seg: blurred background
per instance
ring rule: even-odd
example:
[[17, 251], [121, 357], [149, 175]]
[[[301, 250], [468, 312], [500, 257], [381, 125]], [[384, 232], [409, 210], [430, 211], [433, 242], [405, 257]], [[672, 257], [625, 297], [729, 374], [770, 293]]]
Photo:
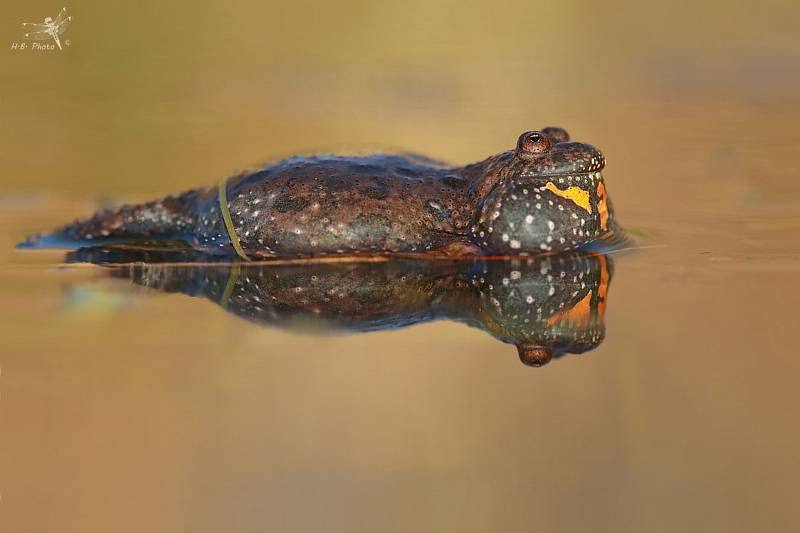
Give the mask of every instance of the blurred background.
[[[360, 2], [69, 2], [5, 2], [0, 27], [0, 276], [0, 424], [0, 522], [6, 531], [451, 531], [574, 531], [797, 531], [800, 516], [793, 494], [800, 480], [800, 437], [792, 407], [800, 398], [796, 338], [800, 254], [797, 158], [800, 141], [800, 9], [796, 2]], [[245, 323], [208, 302], [114, 284], [93, 267], [63, 266], [63, 252], [13, 250], [25, 235], [61, 224], [107, 203], [140, 201], [216, 181], [225, 174], [301, 151], [408, 149], [463, 164], [512, 147], [520, 132], [556, 124], [607, 155], [606, 181], [620, 220], [642, 249], [618, 258], [609, 296], [607, 341], [594, 352], [534, 370], [521, 366], [512, 348], [463, 325], [441, 322], [391, 332], [333, 337], [298, 335]], [[62, 50], [13, 50], [24, 34], [21, 24], [55, 16], [64, 5], [73, 19]]]

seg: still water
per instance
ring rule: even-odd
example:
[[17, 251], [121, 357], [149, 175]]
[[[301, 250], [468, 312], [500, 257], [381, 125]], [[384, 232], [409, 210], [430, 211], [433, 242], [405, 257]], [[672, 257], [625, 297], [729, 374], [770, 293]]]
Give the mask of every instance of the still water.
[[[208, 11], [143, 3], [111, 12], [75, 3], [70, 46], [63, 55], [3, 53], [0, 195], [0, 365], [0, 486], [2, 531], [630, 531], [796, 531], [800, 522], [800, 430], [793, 407], [800, 401], [797, 337], [800, 266], [800, 181], [797, 174], [800, 47], [793, 36], [796, 7], [694, 6], [691, 21], [666, 8], [617, 5], [624, 17], [588, 4], [545, 6], [503, 17], [494, 6], [446, 8], [425, 3], [287, 7], [240, 5]], [[602, 256], [435, 265], [417, 262], [255, 267], [185, 264], [193, 258], [159, 251], [15, 250], [24, 235], [56, 226], [111, 203], [138, 201], [210, 183], [239, 168], [300, 151], [404, 148], [462, 164], [511, 147], [518, 133], [550, 124], [566, 127], [575, 139], [596, 144], [609, 159], [604, 176], [619, 221], [634, 241], [627, 249]], [[550, 290], [541, 280], [564, 273], [563, 304], [532, 328], [513, 310], [519, 296]], [[540, 369], [520, 363], [517, 345], [549, 345], [554, 359]], [[107, 19], [140, 21], [123, 27], [112, 36]], [[9, 20], [40, 16], [15, 6]], [[278, 294], [281, 302], [261, 306], [256, 299]], [[488, 33], [486, 41], [463, 32], [466, 27]]]

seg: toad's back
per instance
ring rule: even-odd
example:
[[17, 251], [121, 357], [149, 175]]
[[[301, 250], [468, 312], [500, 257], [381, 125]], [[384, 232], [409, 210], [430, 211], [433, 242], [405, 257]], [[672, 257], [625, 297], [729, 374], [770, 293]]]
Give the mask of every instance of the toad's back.
[[244, 250], [258, 250], [277, 255], [296, 254], [394, 252], [414, 252], [435, 249], [452, 241], [454, 234], [463, 234], [470, 221], [470, 215], [463, 200], [467, 190], [467, 181], [445, 166], [415, 155], [373, 155], [362, 157], [324, 156], [291, 158], [259, 171], [232, 179], [227, 186], [228, 205], [234, 228]]

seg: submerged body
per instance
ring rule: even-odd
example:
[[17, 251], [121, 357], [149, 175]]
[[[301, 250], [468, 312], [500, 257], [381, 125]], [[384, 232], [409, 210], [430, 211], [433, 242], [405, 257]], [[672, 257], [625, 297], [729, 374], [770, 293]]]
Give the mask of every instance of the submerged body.
[[466, 166], [453, 167], [416, 155], [331, 156], [293, 157], [264, 168], [223, 181], [218, 187], [198, 189], [157, 201], [98, 213], [90, 219], [76, 222], [53, 233], [55, 237], [94, 242], [105, 239], [141, 240], [156, 238], [184, 240], [198, 250], [241, 256], [247, 259], [365, 254], [388, 255], [420, 254], [453, 256], [526, 254], [575, 250], [611, 235], [616, 227], [601, 172], [605, 162], [601, 152], [588, 144], [569, 142], [567, 133], [558, 127], [522, 134], [515, 149]]

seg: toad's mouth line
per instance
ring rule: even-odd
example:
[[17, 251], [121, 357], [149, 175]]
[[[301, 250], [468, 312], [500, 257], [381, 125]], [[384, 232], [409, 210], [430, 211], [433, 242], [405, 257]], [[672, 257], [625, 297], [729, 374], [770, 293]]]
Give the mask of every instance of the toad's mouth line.
[[602, 170], [593, 170], [595, 171], [577, 172], [569, 172], [549, 174], [543, 173], [535, 173], [527, 174], [523, 172], [513, 177], [513, 179], [521, 179], [546, 182], [550, 181], [560, 183], [578, 182], [591, 183], [597, 180], [604, 180]]

